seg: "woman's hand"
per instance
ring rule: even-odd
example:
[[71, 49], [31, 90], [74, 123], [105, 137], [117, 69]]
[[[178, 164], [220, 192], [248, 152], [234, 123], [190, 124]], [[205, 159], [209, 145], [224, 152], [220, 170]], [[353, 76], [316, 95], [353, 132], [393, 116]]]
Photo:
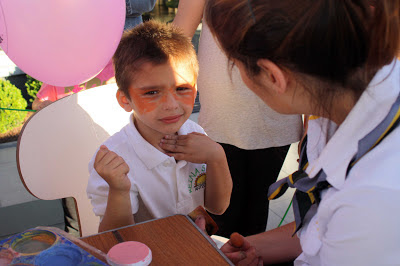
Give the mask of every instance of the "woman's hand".
[[230, 259], [233, 264], [238, 265], [263, 265], [262, 259], [257, 253], [256, 249], [241, 235], [237, 233], [233, 233], [227, 243], [221, 247], [221, 251]]

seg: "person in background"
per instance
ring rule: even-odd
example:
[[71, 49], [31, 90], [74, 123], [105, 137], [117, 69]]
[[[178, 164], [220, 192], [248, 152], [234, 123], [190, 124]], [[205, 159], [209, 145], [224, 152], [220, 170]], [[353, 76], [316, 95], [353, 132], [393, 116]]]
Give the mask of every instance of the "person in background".
[[400, 179], [400, 63], [397, 58], [400, 48], [400, 2], [396, 0], [347, 0], [343, 1], [331, 0], [316, 1], [308, 0], [208, 0], [206, 8], [205, 17], [212, 33], [231, 62], [237, 66], [244, 82], [267, 105], [282, 114], [303, 114], [310, 115], [307, 138], [302, 147], [298, 171], [272, 185], [268, 191], [271, 199], [280, 197], [289, 186], [296, 189], [293, 199], [295, 222], [270, 231], [247, 237], [233, 237], [221, 249], [235, 264], [248, 265], [281, 263], [293, 261], [295, 265], [398, 265], [400, 260], [400, 207]]
[[126, 17], [124, 29], [126, 30], [130, 29], [143, 22], [142, 15], [143, 13], [152, 11], [157, 1], [155, 0], [125, 0], [126, 2]]
[[[269, 203], [267, 195], [268, 187], [277, 179], [290, 144], [299, 141], [302, 133], [302, 124], [301, 115], [282, 115], [265, 105], [243, 82], [236, 67], [233, 67], [231, 74], [227, 58], [215, 42], [206, 23], [202, 23], [202, 28], [198, 51], [199, 65], [198, 89], [201, 107], [198, 122], [212, 139], [221, 144], [225, 151], [228, 161], [233, 183], [233, 190], [230, 205], [224, 215], [211, 215], [221, 229], [217, 234], [228, 238], [234, 231], [246, 236], [265, 231], [268, 219], [268, 209]], [[192, 38], [203, 16], [205, 0], [180, 0], [177, 13], [173, 23], [181, 28], [188, 37]]]

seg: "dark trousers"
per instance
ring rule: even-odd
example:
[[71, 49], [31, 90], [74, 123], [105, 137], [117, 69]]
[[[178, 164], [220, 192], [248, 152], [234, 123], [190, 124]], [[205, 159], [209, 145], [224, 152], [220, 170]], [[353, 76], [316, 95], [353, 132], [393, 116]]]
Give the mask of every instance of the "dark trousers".
[[211, 215], [218, 225], [219, 231], [215, 234], [229, 238], [232, 232], [237, 232], [244, 236], [256, 234], [266, 230], [269, 203], [267, 195], [269, 186], [276, 181], [287, 153], [290, 145], [285, 146], [254, 150], [244, 150], [228, 144], [221, 144], [225, 151], [233, 183], [233, 189], [229, 207], [223, 215]]
[[64, 217], [65, 229], [64, 229], [66, 232], [71, 234], [76, 237], [80, 237], [80, 232], [78, 222], [78, 217], [76, 209], [75, 200], [74, 198], [70, 197], [68, 198], [63, 198], [62, 200], [62, 204], [64, 212]]

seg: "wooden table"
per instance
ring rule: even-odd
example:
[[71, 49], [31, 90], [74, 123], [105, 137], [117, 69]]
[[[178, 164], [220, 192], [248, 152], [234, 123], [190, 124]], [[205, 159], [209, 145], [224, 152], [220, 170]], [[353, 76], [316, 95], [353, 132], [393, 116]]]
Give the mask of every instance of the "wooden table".
[[215, 245], [210, 238], [203, 233], [187, 216], [181, 215], [176, 215], [154, 220], [146, 222], [86, 237], [81, 238], [81, 240], [105, 253], [107, 253], [111, 247], [121, 242], [128, 241], [138, 241], [144, 243], [151, 249], [153, 258], [151, 265], [232, 265], [229, 261], [219, 249]]

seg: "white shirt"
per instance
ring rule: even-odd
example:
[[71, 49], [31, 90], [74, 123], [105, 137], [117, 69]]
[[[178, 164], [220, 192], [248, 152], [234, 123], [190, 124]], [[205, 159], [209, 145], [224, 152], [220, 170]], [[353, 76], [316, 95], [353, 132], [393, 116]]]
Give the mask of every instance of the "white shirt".
[[[184, 161], [180, 161], [176, 162], [174, 158], [162, 153], [146, 141], [137, 130], [133, 122], [133, 117], [131, 116], [130, 123], [119, 132], [110, 137], [104, 144], [109, 150], [113, 151], [123, 158], [130, 168], [128, 175], [131, 183], [130, 195], [132, 210], [136, 222], [140, 222], [145, 220], [164, 217], [175, 214], [187, 214], [200, 205], [204, 205], [204, 199], [206, 168], [206, 164], [196, 164]], [[89, 169], [90, 175], [87, 189], [87, 193], [93, 206], [93, 210], [96, 215], [102, 217], [106, 209], [109, 187], [107, 183], [98, 174], [94, 168], [94, 161], [97, 150], [89, 164]], [[206, 133], [198, 124], [188, 119], [182, 126], [178, 132], [179, 135], [183, 135], [193, 132]]]
[[199, 123], [213, 140], [222, 143], [233, 145], [239, 148], [248, 150], [261, 149], [283, 146], [299, 141], [302, 133], [302, 120], [300, 115], [286, 115], [277, 113], [268, 106], [244, 84], [241, 78], [237, 67], [234, 67], [231, 74], [229, 73], [228, 62], [227, 58], [217, 44], [211, 33], [207, 24], [203, 22], [198, 55], [199, 63], [199, 74], [197, 83], [199, 94], [201, 107], [198, 119]]
[[371, 131], [384, 119], [400, 92], [400, 61], [382, 68], [374, 78], [369, 86], [339, 128], [334, 123], [322, 118], [311, 120], [309, 124], [307, 151], [309, 166], [306, 171], [312, 179], [322, 168], [327, 176], [327, 181], [333, 186], [321, 194], [321, 200], [316, 215], [298, 232], [303, 252], [296, 260], [294, 265], [400, 265], [400, 132], [400, 128], [395, 129], [377, 146], [369, 152], [357, 162], [346, 177], [347, 168], [351, 160], [357, 151], [358, 141]]

